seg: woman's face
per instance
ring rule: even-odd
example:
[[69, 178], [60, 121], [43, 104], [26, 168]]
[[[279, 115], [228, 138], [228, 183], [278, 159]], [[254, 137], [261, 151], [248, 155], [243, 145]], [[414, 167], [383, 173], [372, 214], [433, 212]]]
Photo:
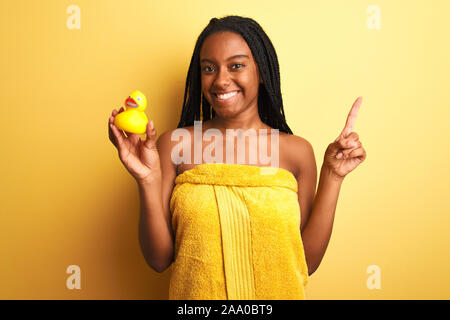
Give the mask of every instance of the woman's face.
[[[259, 71], [250, 49], [244, 39], [238, 34], [228, 31], [211, 34], [205, 39], [200, 52], [200, 60], [202, 91], [216, 113], [221, 118], [233, 118], [242, 112], [252, 108], [257, 108], [257, 100], [260, 81]], [[225, 96], [221, 98], [216, 94], [233, 94], [237, 93], [230, 97]]]

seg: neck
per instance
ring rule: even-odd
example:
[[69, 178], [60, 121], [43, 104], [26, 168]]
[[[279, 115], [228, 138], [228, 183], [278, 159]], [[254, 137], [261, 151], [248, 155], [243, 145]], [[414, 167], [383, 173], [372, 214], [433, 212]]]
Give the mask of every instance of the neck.
[[263, 123], [258, 116], [258, 118], [253, 120], [237, 119], [214, 118], [210, 120], [211, 127], [225, 130], [226, 129], [241, 129], [245, 130], [250, 129], [267, 129], [270, 127]]

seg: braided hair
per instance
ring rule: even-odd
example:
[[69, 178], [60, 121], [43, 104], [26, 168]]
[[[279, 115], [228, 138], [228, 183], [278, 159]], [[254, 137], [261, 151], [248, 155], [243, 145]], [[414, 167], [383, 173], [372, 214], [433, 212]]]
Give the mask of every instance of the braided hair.
[[215, 113], [211, 106], [203, 94], [201, 88], [200, 50], [205, 39], [211, 34], [222, 31], [230, 31], [241, 35], [247, 43], [256, 61], [263, 82], [259, 84], [258, 95], [258, 113], [262, 122], [271, 127], [285, 133], [293, 134], [286, 122], [283, 106], [280, 84], [280, 78], [279, 65], [275, 49], [271, 41], [260, 25], [251, 18], [231, 15], [218, 19], [213, 17], [209, 23], [201, 33], [197, 39], [187, 75], [183, 106], [178, 128], [194, 125], [194, 121], [206, 121], [212, 119]]

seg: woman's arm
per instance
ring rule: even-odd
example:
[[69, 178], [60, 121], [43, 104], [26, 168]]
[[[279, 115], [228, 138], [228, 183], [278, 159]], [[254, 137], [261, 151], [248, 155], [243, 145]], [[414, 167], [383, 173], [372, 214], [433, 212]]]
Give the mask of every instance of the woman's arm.
[[[361, 103], [363, 97], [358, 97], [353, 104], [348, 116], [344, 129], [335, 141], [329, 144], [324, 156], [324, 161], [322, 165], [317, 193], [314, 199], [310, 216], [302, 233], [302, 237], [308, 268], [309, 276], [318, 268], [327, 248], [329, 240], [331, 236], [337, 202], [340, 190], [344, 177], [353, 170], [366, 159], [366, 152], [359, 140], [359, 135], [353, 129]], [[301, 159], [304, 172], [312, 171], [315, 167], [315, 163], [312, 148], [308, 142], [305, 154]]]
[[150, 182], [138, 182], [138, 186], [140, 198], [139, 240], [142, 253], [149, 266], [158, 272], [164, 271], [168, 262], [171, 258], [173, 249], [171, 232], [167, 215], [162, 206], [161, 187], [161, 179], [156, 179]]
[[171, 161], [167, 161], [167, 157], [170, 157], [170, 135], [164, 134], [156, 141], [157, 132], [153, 125], [153, 120], [146, 124], [146, 140], [144, 141], [135, 133], [126, 133], [115, 126], [114, 121], [115, 117], [126, 109], [122, 107], [119, 111], [113, 110], [108, 121], [108, 132], [110, 140], [118, 150], [120, 160], [128, 171], [138, 183], [140, 198], [139, 241], [142, 252], [147, 263], [158, 272], [162, 272], [172, 260], [173, 252], [173, 238], [168, 207], [169, 189], [174, 181], [175, 171]]
[[175, 168], [175, 164], [170, 160], [171, 144], [170, 137], [171, 133], [170, 131], [161, 135], [156, 143], [160, 156], [161, 175], [154, 177], [149, 181], [138, 181], [138, 185], [140, 197], [139, 240], [142, 252], [149, 266], [158, 272], [162, 272], [173, 262], [174, 246], [174, 237], [171, 222], [171, 217], [169, 209], [170, 196], [172, 191], [176, 175]]
[[313, 203], [311, 214], [301, 235], [305, 252], [309, 275], [315, 272], [321, 262], [327, 248], [331, 236], [335, 213], [340, 189], [343, 179], [336, 178], [326, 167], [322, 166], [317, 193]]
[[297, 160], [298, 170], [297, 180], [298, 182], [298, 196], [301, 214], [301, 225], [300, 230], [308, 268], [309, 276], [318, 268], [324, 255], [330, 239], [334, 220], [334, 216], [341, 184], [343, 180], [337, 179], [322, 165], [318, 189], [316, 194], [317, 173], [317, 169], [313, 146], [305, 139], [297, 136], [293, 136], [291, 148], [295, 153], [292, 158]]

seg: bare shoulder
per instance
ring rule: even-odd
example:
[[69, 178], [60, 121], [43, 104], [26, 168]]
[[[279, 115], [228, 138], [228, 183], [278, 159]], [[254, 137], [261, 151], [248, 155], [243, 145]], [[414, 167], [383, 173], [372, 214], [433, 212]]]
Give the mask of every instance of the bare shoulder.
[[169, 148], [173, 143], [172, 138], [172, 134], [175, 129], [171, 130], [166, 131], [159, 136], [156, 142], [156, 143], [158, 150], [159, 151], [163, 151]]
[[303, 172], [312, 170], [316, 167], [314, 152], [313, 148], [310, 142], [306, 139], [302, 137], [298, 136], [292, 134], [280, 133], [280, 147], [288, 164], [292, 169], [293, 172], [295, 172], [295, 177], [298, 178]]
[[290, 145], [295, 146], [294, 151], [299, 152], [304, 151], [308, 151], [308, 149], [312, 150], [312, 146], [310, 142], [306, 139], [302, 137], [291, 134], [285, 134], [283, 133], [285, 138], [288, 142]]
[[176, 164], [172, 161], [171, 156], [172, 148], [174, 143], [177, 143], [172, 140], [172, 134], [174, 130], [170, 130], [161, 134], [158, 138], [156, 142], [157, 147], [160, 160], [160, 164], [162, 177], [162, 187], [163, 207], [165, 212], [169, 212], [170, 197], [173, 189], [176, 176]]
[[156, 142], [157, 147], [160, 159], [161, 169], [164, 171], [175, 172], [176, 166], [171, 159], [171, 153], [173, 146], [178, 142], [172, 140], [172, 134], [176, 129], [166, 131], [159, 136]]
[[[179, 146], [180, 140], [183, 144], [183, 148], [180, 151], [182, 157], [184, 148], [184, 144], [188, 141], [192, 142], [193, 138], [194, 126], [187, 126], [189, 127], [176, 128], [165, 132], [158, 138], [157, 142], [157, 146], [160, 158], [161, 167], [164, 176], [165, 172], [170, 178], [175, 177], [180, 173], [190, 167], [183, 163], [177, 165], [172, 159], [172, 151], [175, 147]], [[186, 134], [190, 139], [185, 140]]]

